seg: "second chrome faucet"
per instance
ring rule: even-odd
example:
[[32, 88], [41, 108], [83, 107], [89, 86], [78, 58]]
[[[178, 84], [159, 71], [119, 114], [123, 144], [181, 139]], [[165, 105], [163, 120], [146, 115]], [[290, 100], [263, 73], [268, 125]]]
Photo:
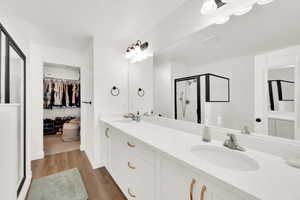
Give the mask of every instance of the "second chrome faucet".
[[233, 134], [227, 134], [227, 135], [229, 138], [225, 140], [223, 145], [228, 148], [233, 150], [244, 151], [245, 151], [245, 148], [242, 147], [238, 144], [236, 136]]

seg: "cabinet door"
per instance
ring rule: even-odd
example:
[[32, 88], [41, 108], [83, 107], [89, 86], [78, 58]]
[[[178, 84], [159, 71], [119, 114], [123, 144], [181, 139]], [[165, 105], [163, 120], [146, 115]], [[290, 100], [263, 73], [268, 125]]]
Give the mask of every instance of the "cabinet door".
[[101, 123], [101, 151], [102, 151], [101, 153], [103, 161], [103, 165], [108, 169], [109, 167], [109, 152], [110, 134], [110, 127], [107, 125], [103, 123]]
[[199, 183], [198, 185], [197, 175], [192, 173], [184, 167], [169, 159], [163, 156], [161, 160], [160, 177], [160, 200], [172, 199], [173, 200], [199, 200]]

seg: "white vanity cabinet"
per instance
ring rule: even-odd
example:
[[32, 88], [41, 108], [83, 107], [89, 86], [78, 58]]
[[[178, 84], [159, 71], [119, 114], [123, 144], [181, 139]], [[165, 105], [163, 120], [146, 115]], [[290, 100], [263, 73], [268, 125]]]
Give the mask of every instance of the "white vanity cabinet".
[[165, 154], [130, 136], [108, 125], [103, 127], [104, 135], [106, 140], [105, 144], [106, 152], [106, 166], [114, 179], [128, 200], [245, 200], [249, 198], [244, 198], [219, 185], [215, 184], [211, 177], [209, 178], [186, 166], [180, 161]]
[[111, 159], [110, 152], [110, 139], [111, 141], [110, 131], [112, 128], [108, 124], [101, 122], [100, 123], [100, 130], [101, 136], [100, 134], [101, 144], [101, 148], [100, 146], [101, 151], [100, 153], [103, 164], [107, 169], [110, 173], [110, 157]]
[[217, 185], [207, 178], [198, 174], [188, 167], [184, 166], [178, 161], [167, 156], [160, 156], [160, 170], [159, 175], [160, 181], [160, 200], [170, 199], [175, 200], [243, 200], [244, 198], [227, 190], [222, 187]]
[[154, 156], [155, 154], [153, 149], [138, 141], [122, 133], [116, 129], [112, 128], [108, 126], [105, 130], [109, 130], [104, 134], [108, 135], [108, 143], [107, 147], [108, 157], [107, 167], [112, 176], [128, 200], [134, 200], [132, 199], [143, 200], [151, 200], [155, 199], [155, 175]]
[[179, 200], [211, 200], [210, 191], [207, 190], [204, 182], [194, 173], [188, 170], [184, 167], [172, 160], [166, 157], [161, 157], [160, 173], [159, 178], [160, 176], [160, 200], [166, 199]]

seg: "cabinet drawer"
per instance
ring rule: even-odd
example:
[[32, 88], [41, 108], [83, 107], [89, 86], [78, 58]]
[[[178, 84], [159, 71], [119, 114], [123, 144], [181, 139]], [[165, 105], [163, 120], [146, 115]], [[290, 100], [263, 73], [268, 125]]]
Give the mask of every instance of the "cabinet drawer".
[[129, 161], [123, 164], [127, 167], [127, 191], [126, 197], [127, 195], [128, 199], [148, 200], [152, 200], [155, 199], [155, 171], [154, 166], [153, 166], [147, 162], [138, 158], [134, 158]]
[[150, 164], [154, 164], [155, 158], [155, 151], [150, 147], [146, 144], [116, 129], [112, 128], [110, 128], [109, 132], [111, 136], [111, 144], [112, 154], [117, 156], [120, 157], [138, 157], [150, 163]]
[[128, 149], [128, 153], [130, 157], [130, 158], [135, 157], [137, 157], [148, 162], [150, 164], [154, 165], [155, 159], [155, 151], [150, 147], [146, 144], [134, 138], [128, 136], [124, 144], [125, 144], [127, 149]]

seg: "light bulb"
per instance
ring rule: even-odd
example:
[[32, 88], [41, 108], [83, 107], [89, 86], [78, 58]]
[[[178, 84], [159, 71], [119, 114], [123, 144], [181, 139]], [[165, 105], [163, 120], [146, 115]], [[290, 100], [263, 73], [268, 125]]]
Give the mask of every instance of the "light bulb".
[[130, 59], [132, 55], [131, 51], [128, 49], [127, 49], [125, 54], [125, 58], [128, 59]]
[[136, 46], [135, 49], [135, 55], [139, 55], [141, 52], [141, 50], [140, 46]]
[[275, 0], [258, 0], [257, 3], [257, 4], [261, 5], [265, 5], [273, 2]]
[[201, 9], [201, 13], [204, 15], [210, 14], [216, 10], [218, 9], [216, 8], [218, 8], [216, 3], [215, 0], [206, 0], [203, 4]]
[[229, 16], [225, 16], [227, 17], [220, 18], [215, 22], [217, 25], [218, 23], [218, 25], [227, 23], [230, 19], [230, 17]]
[[247, 13], [252, 10], [253, 6], [251, 4], [250, 6], [242, 8], [235, 12], [234, 15], [239, 16], [243, 15]]

